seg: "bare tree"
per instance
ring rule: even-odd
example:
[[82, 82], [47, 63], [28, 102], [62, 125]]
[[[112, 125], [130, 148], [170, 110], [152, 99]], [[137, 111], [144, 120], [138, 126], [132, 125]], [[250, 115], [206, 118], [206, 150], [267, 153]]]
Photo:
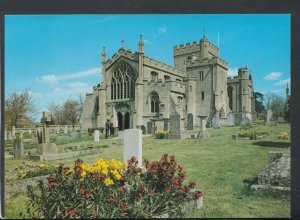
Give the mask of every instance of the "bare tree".
[[275, 94], [274, 94], [269, 91], [264, 95], [264, 104], [265, 102], [266, 109], [270, 109], [271, 107], [271, 103], [275, 96]]
[[14, 92], [8, 94], [5, 99], [5, 124], [8, 130], [12, 128], [12, 126], [18, 127], [22, 120], [28, 121], [28, 123], [32, 123], [33, 120], [36, 115], [37, 111], [37, 109], [33, 99], [31, 95], [30, 94], [29, 89], [25, 89], [24, 91], [12, 91]]
[[60, 125], [61, 124], [65, 124], [63, 116], [63, 109], [61, 105], [57, 104], [55, 104], [52, 100], [52, 102], [48, 107], [49, 115], [51, 118], [52, 124]]

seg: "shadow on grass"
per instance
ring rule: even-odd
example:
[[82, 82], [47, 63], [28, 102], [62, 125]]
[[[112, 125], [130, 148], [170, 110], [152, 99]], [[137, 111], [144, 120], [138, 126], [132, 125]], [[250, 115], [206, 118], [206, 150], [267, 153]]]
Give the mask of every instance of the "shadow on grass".
[[255, 145], [263, 147], [271, 147], [286, 148], [290, 147], [290, 143], [285, 142], [281, 142], [265, 141], [261, 141], [257, 142], [254, 142], [253, 145]]

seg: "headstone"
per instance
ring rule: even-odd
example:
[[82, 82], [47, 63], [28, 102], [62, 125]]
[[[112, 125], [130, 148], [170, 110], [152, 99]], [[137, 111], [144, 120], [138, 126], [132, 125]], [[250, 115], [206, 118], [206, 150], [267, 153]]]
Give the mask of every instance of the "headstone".
[[143, 125], [141, 125], [142, 134], [146, 134], [146, 127]]
[[229, 112], [227, 116], [227, 126], [231, 126], [230, 127], [235, 125], [234, 120], [234, 116], [232, 112]]
[[60, 131], [60, 127], [58, 126], [57, 126], [56, 132], [58, 135]]
[[15, 139], [16, 137], [16, 132], [15, 134], [16, 130], [15, 132], [15, 126], [12, 126], [12, 139]]
[[30, 128], [28, 131], [28, 134], [32, 134], [32, 130]]
[[64, 134], [68, 134], [68, 129], [67, 125], [65, 125], [64, 130]]
[[124, 131], [119, 131], [118, 135], [120, 139], [123, 139], [124, 137]]
[[187, 116], [187, 130], [193, 130], [193, 114], [191, 113], [190, 112]]
[[269, 122], [273, 120], [273, 116], [272, 111], [273, 110], [269, 109], [267, 111], [267, 117], [266, 122]]
[[247, 118], [245, 113], [243, 113], [241, 123], [240, 121], [241, 129], [247, 129], [251, 127], [251, 124], [250, 119]]
[[168, 138], [171, 139], [181, 139], [181, 116], [178, 114], [174, 114], [176, 115], [170, 115], [170, 128]]
[[24, 152], [23, 137], [19, 137], [15, 139], [14, 138], [13, 145], [13, 155], [14, 159], [20, 159], [22, 156]]
[[131, 159], [132, 156], [136, 157], [138, 161], [138, 166], [141, 167], [142, 165], [142, 130], [138, 129], [126, 129], [124, 132], [124, 162], [126, 162]]
[[100, 134], [99, 130], [95, 130], [94, 133], [94, 142], [99, 142], [99, 134]]
[[153, 122], [149, 121], [148, 123], [147, 121], [147, 133], [150, 134], [152, 133], [152, 130]]
[[169, 119], [165, 119], [167, 120], [164, 120], [164, 129], [165, 131], [169, 131], [170, 127], [170, 123]]
[[209, 135], [207, 131], [206, 130], [206, 124], [207, 116], [198, 116], [200, 119], [200, 131], [198, 135], [198, 138], [204, 138], [209, 137]]
[[216, 129], [220, 128], [220, 121], [219, 117], [215, 115], [212, 119], [212, 127]]

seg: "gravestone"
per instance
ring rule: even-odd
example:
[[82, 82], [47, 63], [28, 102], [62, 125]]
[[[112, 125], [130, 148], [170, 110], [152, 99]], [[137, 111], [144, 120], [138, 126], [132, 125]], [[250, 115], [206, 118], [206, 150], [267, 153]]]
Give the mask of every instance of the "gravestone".
[[32, 134], [32, 130], [30, 128], [28, 131], [28, 134]]
[[149, 121], [148, 123], [147, 121], [147, 132], [148, 134], [152, 133], [152, 130], [153, 122]]
[[48, 112], [43, 112], [43, 116], [41, 120], [41, 121], [43, 125], [42, 130], [42, 132], [40, 128], [37, 129], [37, 135], [39, 146], [38, 144], [37, 153], [39, 155], [54, 154], [58, 154], [58, 150], [56, 144], [52, 143], [49, 143], [49, 125], [51, 121], [51, 119], [48, 114]]
[[212, 127], [216, 129], [219, 129], [220, 127], [220, 121], [219, 117], [215, 115], [212, 119]]
[[187, 116], [187, 130], [193, 130], [194, 125], [193, 124], [193, 114], [191, 113], [190, 112]]
[[12, 126], [12, 139], [15, 139], [16, 137], [16, 133], [15, 126]]
[[247, 129], [251, 127], [251, 124], [250, 119], [247, 118], [245, 113], [243, 113], [241, 123], [240, 121], [241, 129]]
[[15, 139], [14, 138], [13, 145], [13, 158], [16, 159], [20, 159], [24, 153], [23, 137], [19, 137]]
[[124, 132], [124, 155], [123, 153], [124, 162], [126, 162], [131, 159], [132, 156], [136, 157], [138, 161], [138, 166], [141, 167], [142, 165], [142, 130], [138, 129], [126, 129]]
[[64, 134], [68, 134], [68, 127], [66, 125], [64, 128]]
[[204, 138], [209, 137], [209, 135], [207, 131], [206, 130], [206, 124], [207, 116], [198, 116], [200, 119], [200, 130], [198, 136], [198, 138]]
[[273, 110], [269, 109], [267, 111], [267, 117], [266, 122], [269, 122], [273, 120], [273, 116], [272, 111]]
[[181, 139], [181, 118], [179, 114], [174, 114], [176, 115], [170, 115], [170, 128], [168, 138], [171, 139]]
[[99, 134], [100, 134], [99, 130], [95, 130], [94, 133], [94, 142], [99, 142]]
[[234, 120], [234, 116], [232, 112], [229, 112], [227, 116], [227, 126], [231, 127], [235, 125]]
[[60, 128], [61, 127], [57, 126], [56, 131], [57, 134], [59, 134], [60, 130]]
[[164, 129], [165, 131], [169, 131], [170, 127], [170, 120], [169, 119], [165, 119], [164, 122]]
[[146, 134], [146, 127], [143, 125], [141, 125], [142, 134]]

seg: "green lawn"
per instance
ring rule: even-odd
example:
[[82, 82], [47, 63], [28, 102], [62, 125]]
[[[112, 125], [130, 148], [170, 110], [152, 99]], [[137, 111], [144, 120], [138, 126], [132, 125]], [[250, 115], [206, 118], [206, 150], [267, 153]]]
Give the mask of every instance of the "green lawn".
[[[166, 153], [170, 155], [174, 155], [178, 164], [182, 166], [186, 172], [188, 177], [188, 181], [195, 181], [198, 188], [203, 191], [204, 207], [189, 213], [187, 217], [196, 217], [203, 218], [212, 217], [217, 218], [221, 217], [232, 218], [270, 218], [275, 217], [286, 218], [290, 217], [290, 202], [289, 198], [280, 198], [256, 196], [250, 194], [243, 182], [244, 179], [250, 179], [255, 178], [260, 171], [267, 165], [267, 151], [285, 151], [291, 140], [284, 141], [277, 138], [280, 133], [284, 131], [290, 131], [289, 125], [280, 125], [275, 127], [263, 126], [257, 126], [252, 129], [259, 130], [267, 130], [270, 135], [258, 140], [232, 140], [231, 135], [239, 133], [239, 127], [235, 127], [216, 129], [207, 129], [211, 137], [206, 139], [195, 139], [173, 140], [146, 138], [143, 139], [143, 158], [151, 160], [159, 160], [162, 154]], [[109, 159], [114, 158], [122, 161], [123, 153], [123, 140], [102, 139], [100, 143], [111, 145], [111, 147], [103, 149], [101, 154], [88, 155], [82, 158], [84, 162], [92, 163], [99, 158]], [[19, 218], [18, 213], [26, 208], [24, 195], [20, 194], [6, 202], [5, 215], [8, 218]], [[5, 171], [9, 172], [24, 161], [21, 160], [5, 160]], [[73, 165], [75, 158], [63, 160], [65, 164]], [[71, 143], [63, 145], [65, 147], [69, 145], [88, 143], [86, 139], [84, 142]], [[185, 131], [185, 134], [196, 134], [199, 129], [191, 131]], [[49, 161], [48, 164], [57, 164], [59, 161]], [[33, 164], [37, 164], [41, 162], [26, 162]]]

